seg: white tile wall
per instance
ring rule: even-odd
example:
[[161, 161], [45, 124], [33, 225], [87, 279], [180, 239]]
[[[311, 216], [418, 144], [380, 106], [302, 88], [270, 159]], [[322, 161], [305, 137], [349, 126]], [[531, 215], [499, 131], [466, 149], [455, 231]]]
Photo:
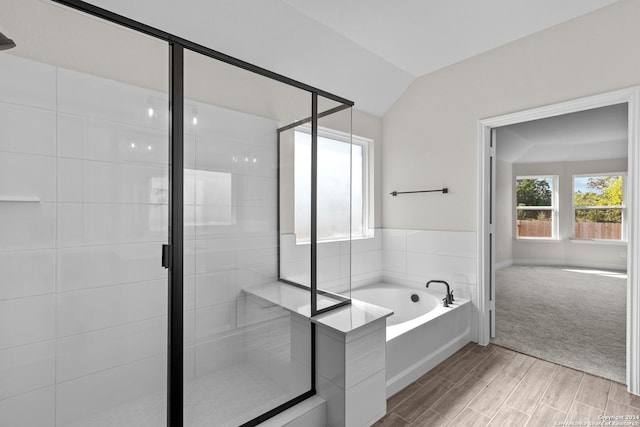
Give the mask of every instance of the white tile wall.
[[46, 295], [12, 299], [0, 301], [0, 350], [53, 339], [55, 328], [55, 296], [51, 294]]
[[166, 352], [167, 338], [167, 316], [129, 323], [117, 326], [70, 336], [58, 339], [56, 345], [56, 373], [58, 382], [63, 382], [160, 354]]
[[48, 386], [53, 385], [55, 380], [55, 345], [53, 340], [49, 340], [38, 343], [15, 347], [5, 350], [0, 351], [0, 400], [42, 388]]
[[55, 179], [52, 179], [55, 175], [56, 166], [54, 157], [31, 154], [4, 152], [0, 152], [0, 194], [12, 196], [34, 196], [39, 197], [40, 201], [47, 202], [51, 202], [55, 200]]
[[54, 111], [56, 108], [56, 71], [55, 67], [27, 59], [21, 58], [10, 54], [0, 56], [0, 69], [2, 69], [3, 77], [0, 82], [0, 101], [6, 102], [18, 105], [31, 106]]
[[11, 104], [0, 102], [0, 151], [14, 152], [54, 156], [56, 152], [56, 116], [54, 111], [17, 104]]
[[55, 248], [56, 208], [55, 203], [17, 203], [3, 202], [1, 207], [2, 209], [2, 221], [0, 221], [0, 252], [41, 249]]
[[53, 293], [55, 288], [55, 250], [41, 250], [39, 251], [7, 252], [0, 252], [0, 272], [2, 272], [2, 286], [0, 286], [0, 300]]
[[143, 282], [58, 293], [57, 298], [57, 336], [62, 337], [142, 320], [160, 317], [167, 314], [167, 279], [154, 281]]
[[476, 233], [460, 231], [411, 230], [393, 229], [384, 229], [382, 233], [382, 275], [385, 279], [398, 281], [408, 284], [423, 284], [432, 279], [440, 279], [458, 283], [461, 287], [461, 291], [469, 293], [466, 285], [475, 286], [476, 282]]
[[166, 279], [166, 271], [159, 263], [160, 243], [149, 243], [135, 244], [129, 244], [60, 249], [58, 253], [57, 272], [57, 291], [64, 291], [138, 282], [148, 280], [157, 280]]
[[55, 386], [50, 386], [3, 400], [0, 400], [0, 420], [6, 420], [12, 424], [5, 424], [12, 427], [55, 427]]
[[[159, 355], [68, 381], [59, 383], [56, 388], [56, 425], [68, 425], [76, 422], [82, 426], [82, 420], [111, 408], [117, 407], [142, 396], [158, 393], [163, 393], [166, 386], [166, 356]], [[160, 406], [158, 410], [164, 410]]]

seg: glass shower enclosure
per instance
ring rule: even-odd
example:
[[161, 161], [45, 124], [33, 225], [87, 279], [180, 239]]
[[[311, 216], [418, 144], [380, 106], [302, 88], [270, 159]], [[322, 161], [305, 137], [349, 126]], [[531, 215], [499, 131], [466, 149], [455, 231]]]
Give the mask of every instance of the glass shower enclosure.
[[[311, 316], [350, 303], [351, 172], [351, 102], [79, 1], [8, 0], [0, 28], [18, 47], [0, 53], [0, 385], [0, 425], [23, 426], [193, 426], [254, 425], [315, 394], [314, 333]], [[338, 136], [343, 145], [322, 142], [328, 131]], [[294, 307], [284, 300], [291, 290], [299, 299]]]

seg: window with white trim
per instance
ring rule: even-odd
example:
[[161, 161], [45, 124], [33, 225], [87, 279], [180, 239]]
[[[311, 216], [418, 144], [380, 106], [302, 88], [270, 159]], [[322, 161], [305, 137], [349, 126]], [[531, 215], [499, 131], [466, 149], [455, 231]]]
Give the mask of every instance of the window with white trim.
[[[368, 139], [324, 128], [318, 128], [318, 154], [317, 189], [318, 193], [317, 216], [317, 241], [334, 241], [368, 237], [369, 200], [369, 146], [373, 141]], [[311, 135], [309, 129], [299, 128], [295, 132], [295, 231], [297, 243], [310, 243], [310, 195]]]
[[517, 176], [516, 181], [516, 237], [520, 239], [557, 239], [558, 233], [557, 184], [558, 176]]
[[607, 240], [622, 241], [626, 240], [625, 219], [625, 183], [626, 177], [624, 173], [609, 173], [605, 174], [575, 175], [573, 179], [573, 230], [575, 239], [590, 240]]

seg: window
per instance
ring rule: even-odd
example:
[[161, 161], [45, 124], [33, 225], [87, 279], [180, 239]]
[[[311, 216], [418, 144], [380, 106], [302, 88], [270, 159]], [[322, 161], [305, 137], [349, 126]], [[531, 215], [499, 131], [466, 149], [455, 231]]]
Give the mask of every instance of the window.
[[[322, 128], [318, 130], [318, 156], [317, 187], [318, 195], [317, 218], [317, 241], [346, 240], [352, 238], [368, 237], [368, 184], [369, 180], [368, 163], [368, 151], [371, 140]], [[310, 129], [295, 130], [295, 230], [297, 243], [310, 243], [310, 220], [311, 138]]]
[[516, 181], [516, 238], [547, 239], [556, 239], [558, 234], [557, 207], [557, 176], [517, 176]]
[[582, 239], [625, 240], [625, 220], [624, 187], [625, 175], [618, 173], [613, 174], [590, 175], [573, 176], [574, 239]]

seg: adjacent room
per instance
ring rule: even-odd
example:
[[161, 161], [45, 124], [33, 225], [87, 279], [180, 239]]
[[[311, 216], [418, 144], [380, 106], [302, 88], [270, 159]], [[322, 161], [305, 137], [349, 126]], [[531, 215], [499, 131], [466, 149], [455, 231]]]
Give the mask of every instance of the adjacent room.
[[627, 240], [626, 182], [628, 165], [628, 109], [626, 103], [497, 128], [495, 138], [497, 159], [496, 172], [496, 331], [492, 343], [623, 383], [626, 374]]

